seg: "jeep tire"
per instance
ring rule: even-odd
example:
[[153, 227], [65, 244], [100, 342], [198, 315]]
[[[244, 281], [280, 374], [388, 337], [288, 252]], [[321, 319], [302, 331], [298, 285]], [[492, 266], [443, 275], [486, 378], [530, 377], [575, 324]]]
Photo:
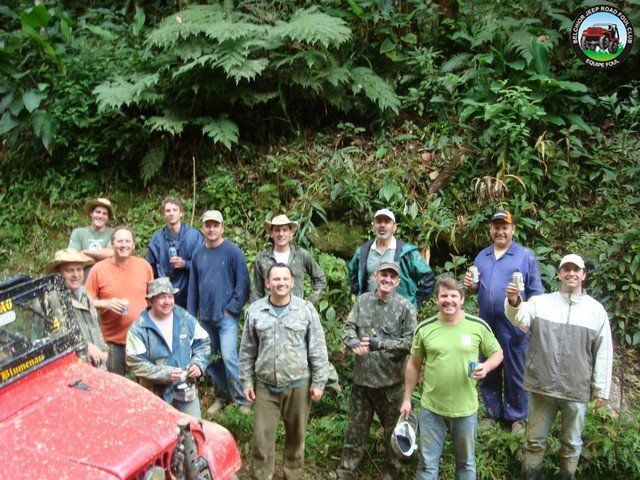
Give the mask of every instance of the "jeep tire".
[[608, 47], [610, 43], [610, 42], [608, 38], [609, 37], [603, 36], [599, 38], [599, 45], [602, 51], [607, 50]]
[[611, 42], [608, 48], [608, 53], [613, 54], [615, 54], [618, 50], [619, 46], [618, 42]]

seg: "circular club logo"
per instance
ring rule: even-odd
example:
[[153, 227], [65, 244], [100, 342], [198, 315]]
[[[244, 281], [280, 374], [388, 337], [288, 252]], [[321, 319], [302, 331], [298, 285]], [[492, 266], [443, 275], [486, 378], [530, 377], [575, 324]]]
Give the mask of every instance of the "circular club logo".
[[572, 45], [576, 53], [585, 64], [597, 68], [609, 68], [617, 66], [627, 59], [633, 46], [634, 40], [634, 32], [632, 24], [626, 15], [615, 6], [599, 5], [588, 9], [582, 12], [573, 24], [572, 31]]

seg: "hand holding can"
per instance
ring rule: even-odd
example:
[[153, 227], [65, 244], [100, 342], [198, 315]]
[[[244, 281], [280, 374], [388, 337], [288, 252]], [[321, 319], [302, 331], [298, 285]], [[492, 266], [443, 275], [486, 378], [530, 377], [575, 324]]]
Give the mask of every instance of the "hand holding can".
[[469, 267], [468, 271], [471, 275], [473, 283], [478, 283], [479, 281], [479, 272], [478, 268], [474, 265], [473, 265]]
[[479, 362], [475, 361], [469, 361], [468, 364], [468, 377], [471, 378], [472, 378], [478, 365], [479, 365]]
[[513, 284], [514, 284], [519, 292], [523, 292], [525, 289], [523, 275], [521, 272], [515, 271], [517, 272], [513, 272], [512, 279]]
[[122, 302], [124, 305], [124, 306], [120, 314], [120, 315], [124, 316], [127, 314], [129, 306], [130, 303], [128, 299], [123, 299]]
[[170, 247], [168, 250], [169, 259], [170, 258], [175, 257], [177, 254], [177, 249], [174, 247]]

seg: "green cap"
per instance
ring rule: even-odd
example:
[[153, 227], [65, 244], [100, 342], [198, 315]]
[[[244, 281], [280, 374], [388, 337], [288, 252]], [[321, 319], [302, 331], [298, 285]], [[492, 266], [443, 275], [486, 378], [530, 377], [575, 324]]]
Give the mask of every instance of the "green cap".
[[394, 261], [381, 261], [376, 270], [376, 274], [384, 270], [392, 270], [396, 272], [399, 276], [399, 268], [398, 264]]
[[162, 294], [174, 294], [178, 293], [179, 289], [173, 287], [168, 277], [162, 277], [157, 279], [151, 280], [148, 285], [148, 292], [145, 298], [152, 298], [157, 295]]

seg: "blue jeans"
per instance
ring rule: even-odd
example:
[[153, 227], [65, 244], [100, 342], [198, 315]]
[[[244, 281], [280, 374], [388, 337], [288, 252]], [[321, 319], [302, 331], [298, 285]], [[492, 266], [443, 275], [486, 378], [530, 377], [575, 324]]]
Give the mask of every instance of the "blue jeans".
[[205, 321], [200, 323], [207, 332], [211, 341], [211, 354], [214, 358], [205, 371], [213, 380], [216, 387], [216, 395], [225, 400], [234, 402], [240, 405], [248, 405], [239, 378], [239, 361], [237, 344], [238, 338], [238, 320], [233, 317], [226, 316], [217, 321]]
[[447, 430], [451, 433], [455, 454], [456, 464], [455, 480], [476, 480], [475, 443], [477, 429], [477, 414], [465, 417], [445, 417], [434, 413], [421, 406], [419, 417], [419, 435], [420, 457], [417, 471], [416, 480], [438, 480], [439, 463]]

